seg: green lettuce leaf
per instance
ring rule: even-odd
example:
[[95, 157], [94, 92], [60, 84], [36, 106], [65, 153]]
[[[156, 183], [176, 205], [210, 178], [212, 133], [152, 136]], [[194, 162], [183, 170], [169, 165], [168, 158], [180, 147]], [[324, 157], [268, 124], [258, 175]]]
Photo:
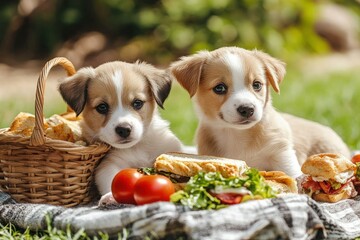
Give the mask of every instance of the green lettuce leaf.
[[250, 168], [243, 176], [226, 178], [222, 176], [219, 172], [211, 172], [207, 173], [201, 172], [191, 178], [185, 187], [185, 189], [177, 192], [172, 195], [170, 199], [171, 202], [178, 203], [189, 207], [192, 209], [220, 209], [228, 206], [221, 203], [220, 200], [209, 194], [209, 190], [213, 189], [217, 186], [221, 186], [224, 188], [246, 188], [252, 193], [243, 198], [243, 201], [275, 197], [275, 193], [268, 184], [267, 185], [263, 178], [256, 169]]

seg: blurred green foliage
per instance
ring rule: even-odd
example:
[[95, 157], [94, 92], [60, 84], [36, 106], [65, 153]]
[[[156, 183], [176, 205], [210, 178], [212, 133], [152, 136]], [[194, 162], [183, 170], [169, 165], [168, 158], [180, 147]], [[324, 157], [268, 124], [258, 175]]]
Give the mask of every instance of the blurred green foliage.
[[124, 46], [131, 43], [142, 50], [146, 60], [152, 60], [157, 63], [166, 62], [176, 57], [202, 49], [212, 49], [228, 45], [234, 45], [250, 49], [255, 48], [261, 49], [280, 57], [292, 56], [306, 52], [320, 53], [328, 51], [329, 47], [314, 31], [314, 22], [317, 12], [317, 1], [309, 0], [204, 0], [152, 0], [144, 1], [122, 0], [78, 0], [74, 1], [60, 0], [45, 1], [32, 12], [23, 10], [17, 1], [2, 0], [0, 4], [0, 40], [2, 51], [6, 51], [18, 56], [22, 54], [31, 57], [49, 56], [65, 41], [75, 38], [86, 32], [93, 31], [101, 32], [119, 46]]

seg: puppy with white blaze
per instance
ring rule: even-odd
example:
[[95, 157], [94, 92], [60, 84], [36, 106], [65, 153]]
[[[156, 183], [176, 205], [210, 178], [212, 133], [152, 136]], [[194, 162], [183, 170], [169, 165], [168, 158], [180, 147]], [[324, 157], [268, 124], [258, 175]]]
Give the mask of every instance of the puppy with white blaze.
[[95, 172], [95, 182], [101, 195], [110, 193], [112, 180], [116, 173], [122, 169], [127, 168], [152, 167], [155, 159], [158, 155], [168, 152], [181, 152], [183, 148], [181, 143], [175, 135], [170, 131], [168, 122], [160, 117], [157, 108], [158, 104], [161, 108], [171, 89], [171, 77], [164, 71], [145, 63], [137, 62], [133, 64], [117, 61], [103, 64], [94, 69], [90, 67], [80, 69], [77, 73], [64, 80], [59, 86], [59, 91], [66, 102], [79, 116], [80, 112], [83, 118], [82, 125], [83, 132], [88, 142], [99, 140], [113, 146], [110, 151], [100, 163]]
[[350, 158], [350, 151], [340, 137], [330, 128], [317, 123], [287, 114], [277, 112], [273, 107], [271, 102], [270, 87], [276, 92], [280, 92], [279, 85], [282, 81], [286, 72], [284, 63], [263, 52], [255, 50], [251, 51], [236, 47], [225, 47], [212, 51], [201, 51], [193, 55], [183, 57], [170, 65], [170, 70], [177, 80], [189, 93], [193, 100], [199, 119], [199, 125], [197, 131], [197, 145], [199, 154], [203, 154], [245, 160], [249, 166], [264, 170], [277, 170], [282, 171], [293, 177], [297, 177], [302, 174], [300, 167], [307, 157], [314, 154], [325, 152], [339, 153]]

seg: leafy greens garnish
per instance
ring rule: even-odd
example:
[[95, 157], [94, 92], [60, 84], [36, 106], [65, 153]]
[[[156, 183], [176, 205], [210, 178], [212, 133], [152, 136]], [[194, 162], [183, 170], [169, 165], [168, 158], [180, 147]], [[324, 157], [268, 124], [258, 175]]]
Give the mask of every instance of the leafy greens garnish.
[[141, 167], [143, 168], [138, 168], [138, 172], [139, 172], [145, 175], [152, 175], [157, 174], [157, 170], [156, 172], [155, 168], [147, 167]]
[[275, 193], [268, 184], [267, 185], [263, 178], [256, 169], [251, 168], [245, 172], [244, 176], [225, 178], [218, 172], [211, 172], [207, 173], [201, 172], [191, 178], [184, 190], [178, 191], [171, 196], [171, 202], [178, 203], [189, 207], [192, 209], [220, 209], [228, 206], [220, 202], [220, 200], [210, 194], [209, 190], [213, 189], [217, 186], [223, 186], [223, 188], [247, 188], [251, 193], [243, 198], [243, 201], [254, 199], [270, 198], [275, 197]]

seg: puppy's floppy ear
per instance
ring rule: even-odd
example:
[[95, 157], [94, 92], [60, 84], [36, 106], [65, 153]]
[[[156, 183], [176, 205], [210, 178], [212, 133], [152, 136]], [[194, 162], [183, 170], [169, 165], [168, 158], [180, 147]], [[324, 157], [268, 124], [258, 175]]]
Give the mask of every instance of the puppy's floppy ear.
[[158, 69], [151, 65], [143, 62], [136, 62], [137, 70], [146, 78], [150, 85], [150, 87], [156, 102], [163, 109], [163, 105], [170, 92], [171, 88], [172, 80], [170, 75], [164, 70]]
[[87, 88], [89, 80], [95, 77], [95, 72], [93, 68], [89, 67], [90, 68], [83, 68], [73, 75], [67, 78], [61, 82], [59, 86], [59, 90], [64, 100], [75, 112], [78, 116], [82, 112], [85, 106], [87, 98]]
[[286, 71], [285, 67], [285, 63], [277, 59], [272, 57], [269, 55], [265, 53], [260, 51], [254, 50], [253, 52], [258, 59], [263, 63], [265, 68], [266, 76], [271, 85], [275, 91], [275, 92], [280, 93], [280, 90], [279, 85], [282, 81], [285, 75]]
[[177, 80], [189, 93], [191, 98], [196, 94], [200, 81], [203, 66], [206, 60], [211, 54], [207, 51], [200, 51], [200, 52], [190, 56], [181, 57], [179, 61], [172, 63], [169, 69], [174, 76]]

